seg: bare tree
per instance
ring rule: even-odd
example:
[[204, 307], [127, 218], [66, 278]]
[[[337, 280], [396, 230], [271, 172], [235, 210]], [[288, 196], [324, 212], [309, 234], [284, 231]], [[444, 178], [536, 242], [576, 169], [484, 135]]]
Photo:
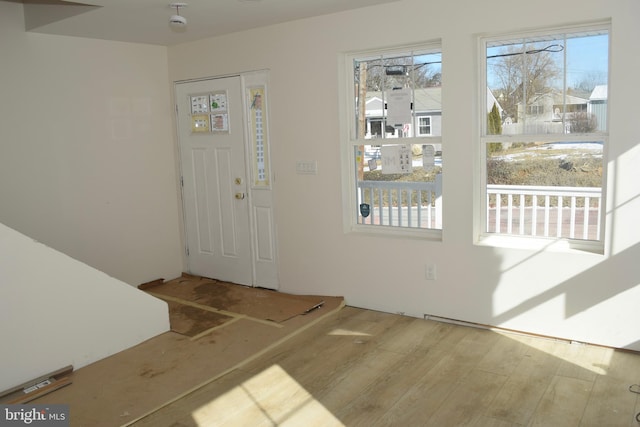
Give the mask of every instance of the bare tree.
[[548, 47], [540, 49], [525, 49], [524, 45], [515, 45], [505, 46], [500, 53], [487, 58], [487, 68], [490, 79], [495, 86], [491, 89], [497, 96], [506, 115], [510, 116], [514, 121], [518, 121], [518, 104], [530, 105], [531, 101], [551, 92], [553, 88], [553, 84], [561, 74], [561, 70], [558, 64], [561, 48], [555, 48]]
[[605, 74], [603, 71], [592, 71], [583, 76], [582, 80], [581, 80], [575, 85], [575, 89], [580, 91], [586, 94], [590, 94], [596, 86], [606, 84], [607, 80], [606, 72]]
[[368, 91], [375, 91], [390, 90], [394, 88], [402, 88], [409, 87], [413, 81], [415, 88], [426, 87], [436, 87], [441, 85], [441, 73], [434, 67], [429, 64], [415, 64], [411, 63], [411, 56], [406, 57], [390, 58], [367, 61], [367, 67], [368, 71], [367, 76], [366, 87]]

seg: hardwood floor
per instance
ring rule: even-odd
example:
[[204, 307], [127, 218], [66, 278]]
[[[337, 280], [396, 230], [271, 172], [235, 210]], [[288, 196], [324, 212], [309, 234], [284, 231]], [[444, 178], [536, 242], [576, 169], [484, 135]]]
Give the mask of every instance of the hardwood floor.
[[629, 385], [640, 383], [640, 355], [611, 349], [515, 334], [504, 333], [347, 307], [339, 312], [262, 356], [199, 388], [134, 423], [135, 426], [299, 426], [521, 426], [639, 426], [634, 415], [640, 411], [640, 395], [629, 391]]

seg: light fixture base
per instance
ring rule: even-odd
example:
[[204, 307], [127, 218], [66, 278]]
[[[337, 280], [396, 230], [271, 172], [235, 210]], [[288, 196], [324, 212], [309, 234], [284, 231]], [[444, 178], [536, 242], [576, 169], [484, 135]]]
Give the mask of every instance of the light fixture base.
[[187, 19], [180, 15], [180, 9], [188, 6], [187, 3], [179, 2], [174, 2], [169, 4], [169, 7], [175, 8], [176, 14], [171, 16], [169, 19], [169, 24], [174, 27], [185, 27], [187, 23]]
[[169, 20], [170, 24], [172, 25], [179, 26], [183, 26], [187, 24], [187, 21], [185, 17], [178, 15], [172, 15]]

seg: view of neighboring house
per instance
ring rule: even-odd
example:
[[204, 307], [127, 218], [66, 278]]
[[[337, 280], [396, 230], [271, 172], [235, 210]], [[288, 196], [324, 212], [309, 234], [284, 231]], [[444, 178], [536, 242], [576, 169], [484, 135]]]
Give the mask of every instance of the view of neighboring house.
[[[372, 91], [367, 93], [365, 115], [366, 121], [365, 139], [388, 138], [397, 138], [403, 136], [419, 136], [441, 136], [442, 122], [442, 90], [440, 86], [415, 89], [413, 93], [414, 101], [412, 106], [413, 116], [413, 122], [406, 124], [402, 127], [385, 126], [385, 119], [387, 115], [385, 97], [384, 93], [380, 91]], [[491, 90], [487, 88], [487, 105], [489, 111], [496, 104], [499, 112], [502, 116], [503, 109]], [[437, 151], [441, 151], [441, 144], [434, 144]]]
[[442, 116], [441, 87], [428, 87], [414, 90], [414, 112], [413, 123], [406, 124], [404, 128], [395, 128], [391, 126], [385, 126], [384, 121], [386, 116], [385, 101], [385, 94], [379, 91], [368, 92], [366, 102], [366, 139], [383, 138], [384, 131], [384, 138], [396, 138], [402, 135], [412, 135], [414, 129], [416, 136], [441, 136], [441, 118]]
[[[414, 121], [401, 129], [387, 126], [384, 132], [384, 138], [395, 138], [405, 135], [412, 135], [415, 128], [415, 136], [441, 136], [442, 102], [442, 87], [430, 87], [414, 89]], [[379, 91], [372, 91], [367, 93], [366, 106], [366, 139], [382, 138], [384, 122], [386, 115], [384, 98], [384, 94]], [[500, 104], [491, 91], [487, 88], [487, 105], [489, 111], [496, 104], [501, 115], [503, 110]]]
[[526, 134], [570, 133], [570, 120], [580, 113], [586, 113], [588, 100], [587, 99], [569, 95], [564, 96], [562, 92], [553, 91], [546, 93], [537, 95], [526, 104], [523, 102], [517, 103], [517, 117], [510, 120], [508, 117], [503, 125], [503, 134]]
[[607, 85], [601, 85], [595, 87], [588, 99], [571, 95], [565, 95], [559, 91], [553, 91], [538, 95], [527, 103], [521, 102], [517, 105], [517, 118], [508, 117], [504, 118], [502, 131], [504, 135], [529, 134], [552, 134], [590, 132], [594, 130], [603, 131], [606, 123]]
[[[600, 85], [595, 87], [588, 98], [562, 94], [556, 91], [539, 95], [525, 106], [523, 102], [517, 105], [517, 117], [505, 116], [499, 98], [495, 97], [491, 90], [487, 88], [487, 109], [491, 110], [495, 102], [503, 119], [502, 133], [506, 135], [524, 134], [577, 133], [584, 131], [585, 126], [595, 127], [596, 131], [603, 131], [606, 122], [607, 106], [607, 85]], [[441, 86], [415, 89], [414, 96], [413, 123], [409, 123], [401, 128], [384, 125], [386, 114], [384, 93], [377, 91], [368, 92], [366, 102], [366, 139], [386, 138], [396, 138], [406, 135], [425, 136], [441, 136], [442, 104]]]
[[596, 122], [596, 131], [606, 131], [606, 125], [608, 90], [608, 85], [598, 85], [593, 90], [588, 101], [587, 112], [595, 118]]

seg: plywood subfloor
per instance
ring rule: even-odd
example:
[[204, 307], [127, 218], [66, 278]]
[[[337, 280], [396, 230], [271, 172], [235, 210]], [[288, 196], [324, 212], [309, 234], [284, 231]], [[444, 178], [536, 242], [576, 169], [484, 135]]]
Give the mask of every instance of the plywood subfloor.
[[283, 322], [294, 317], [305, 313], [323, 304], [323, 297], [291, 295], [266, 289], [249, 287], [197, 276], [183, 274], [182, 277], [162, 283], [140, 286], [146, 291], [162, 299], [224, 314], [230, 317], [245, 316], [275, 322]]
[[191, 337], [197, 337], [213, 328], [217, 328], [234, 319], [235, 318], [215, 311], [212, 311], [186, 304], [169, 300], [167, 301], [170, 315], [170, 326], [172, 331]]
[[[237, 315], [211, 329], [207, 329], [211, 324], [197, 328], [205, 333], [191, 337], [172, 331], [160, 335], [129, 349], [77, 370], [73, 373], [71, 385], [34, 401], [33, 403], [70, 404], [71, 426], [108, 427], [124, 425], [164, 405], [178, 396], [229, 372], [237, 365], [258, 356], [264, 352], [281, 344], [325, 317], [333, 315], [343, 307], [345, 301], [340, 297], [324, 296], [305, 298], [309, 301], [323, 300], [322, 306], [303, 315], [296, 315], [280, 322], [266, 321], [242, 314]], [[237, 306], [243, 305], [238, 296]], [[241, 287], [250, 292], [252, 288]], [[208, 319], [215, 324], [216, 319]]]

